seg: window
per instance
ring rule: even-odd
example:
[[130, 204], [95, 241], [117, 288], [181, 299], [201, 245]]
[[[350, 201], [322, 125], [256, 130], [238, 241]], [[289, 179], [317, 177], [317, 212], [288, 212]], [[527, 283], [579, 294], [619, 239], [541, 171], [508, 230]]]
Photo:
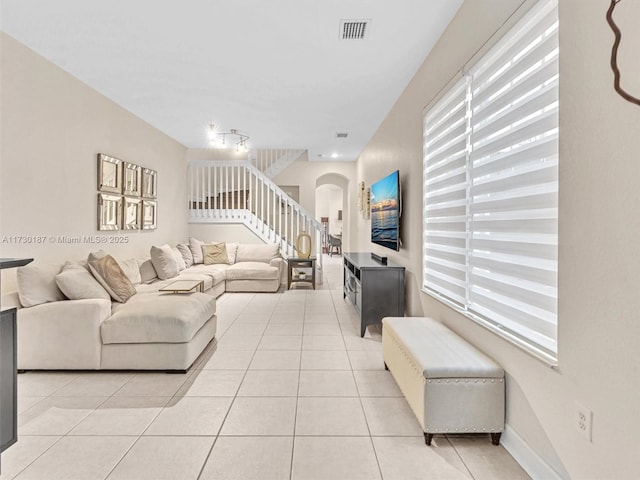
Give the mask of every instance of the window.
[[426, 111], [424, 119], [424, 186], [423, 289], [475, 320], [546, 360], [555, 361], [557, 348], [558, 98], [558, 25], [557, 0], [546, 0], [538, 3], [436, 103]]

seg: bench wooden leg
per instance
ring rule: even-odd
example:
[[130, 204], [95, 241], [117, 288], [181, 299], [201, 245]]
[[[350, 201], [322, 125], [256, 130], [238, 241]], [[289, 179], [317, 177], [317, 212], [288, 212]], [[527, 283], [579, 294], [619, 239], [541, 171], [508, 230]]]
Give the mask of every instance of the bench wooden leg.
[[424, 432], [426, 433], [424, 433], [425, 442], [427, 446], [431, 446], [433, 435], [433, 434]]
[[501, 435], [501, 433], [499, 432], [497, 433], [491, 433], [491, 438], [492, 444], [498, 446], [500, 441]]

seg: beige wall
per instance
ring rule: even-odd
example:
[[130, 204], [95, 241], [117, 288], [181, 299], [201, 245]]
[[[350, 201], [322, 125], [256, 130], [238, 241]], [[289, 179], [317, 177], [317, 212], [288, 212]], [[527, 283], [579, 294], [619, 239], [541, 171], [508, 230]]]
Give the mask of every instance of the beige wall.
[[[638, 479], [637, 434], [640, 429], [640, 387], [640, 356], [636, 340], [640, 337], [640, 256], [637, 248], [640, 231], [640, 144], [636, 138], [640, 129], [640, 108], [623, 100], [613, 91], [609, 59], [613, 36], [605, 21], [608, 0], [560, 0], [560, 190], [559, 287], [559, 366], [554, 370], [419, 291], [421, 282], [422, 178], [422, 110], [518, 7], [522, 0], [467, 0], [358, 160], [357, 177], [369, 184], [399, 167], [404, 196], [403, 231], [404, 248], [398, 253], [372, 245], [369, 240], [369, 221], [362, 220], [353, 209], [349, 218], [358, 249], [383, 253], [407, 268], [407, 314], [437, 317], [496, 359], [508, 371], [507, 423], [546, 463], [567, 479]], [[640, 95], [640, 62], [629, 52], [638, 51], [637, 20], [640, 16], [640, 2], [620, 2], [616, 16], [623, 27], [622, 52], [627, 89]], [[575, 401], [594, 411], [592, 444], [578, 434], [574, 426]]]
[[[2, 257], [33, 257], [38, 261], [58, 262], [68, 258], [81, 258], [91, 251], [101, 248], [120, 256], [148, 255], [151, 244], [172, 243], [186, 239], [187, 232], [186, 191], [186, 148], [3, 33], [0, 38], [1, 58], [1, 74], [0, 235], [4, 240], [0, 247]], [[97, 232], [97, 153], [105, 153], [129, 162], [158, 170], [158, 227], [155, 231]], [[101, 244], [63, 244], [52, 241], [50, 237], [104, 235], [108, 243]], [[17, 244], [11, 242], [10, 236], [42, 236], [45, 240], [40, 244]], [[3, 291], [15, 289], [14, 271], [3, 272]], [[128, 243], [116, 244], [108, 242], [110, 233], [125, 238]]]
[[[343, 188], [344, 204], [343, 219], [348, 211], [357, 211], [356, 200], [356, 166], [355, 162], [321, 162], [307, 161], [307, 155], [292, 164], [284, 171], [273, 179], [277, 184], [286, 185], [300, 185], [300, 204], [309, 212], [314, 215], [316, 211], [316, 187], [320, 185], [333, 184]], [[343, 220], [343, 246], [348, 244], [349, 232]], [[333, 217], [337, 215], [337, 211], [332, 213]]]

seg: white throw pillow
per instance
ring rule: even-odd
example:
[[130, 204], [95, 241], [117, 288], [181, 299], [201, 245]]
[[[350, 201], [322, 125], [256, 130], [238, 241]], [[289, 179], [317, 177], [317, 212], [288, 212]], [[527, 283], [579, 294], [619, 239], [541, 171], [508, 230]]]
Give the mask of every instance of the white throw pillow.
[[166, 244], [159, 247], [153, 245], [150, 250], [150, 254], [151, 260], [159, 278], [164, 280], [176, 277], [179, 273], [178, 261], [173, 251], [169, 245]]
[[186, 269], [186, 264], [183, 258], [181, 253], [178, 249], [177, 247], [172, 247], [172, 251], [173, 251], [175, 256], [178, 263], [179, 272], [185, 269]]
[[140, 269], [137, 261], [134, 257], [129, 259], [122, 260], [116, 259], [116, 260], [127, 277], [131, 282], [134, 286], [135, 285], [142, 283]]
[[43, 264], [32, 264], [17, 268], [17, 283], [20, 302], [23, 307], [29, 307], [38, 305], [49, 302], [64, 300], [65, 296], [58, 287], [56, 281], [56, 276], [61, 272], [61, 265]]
[[138, 262], [141, 278], [141, 283], [148, 284], [158, 279], [157, 273], [150, 258], [139, 258]]
[[189, 237], [189, 248], [191, 251], [193, 258], [193, 264], [203, 264], [203, 258], [202, 245], [205, 243], [192, 237]]
[[78, 263], [72, 262], [66, 262], [61, 273], [56, 276], [56, 283], [59, 288], [66, 297], [71, 300], [90, 299], [100, 299], [111, 300], [109, 293], [105, 290], [89, 271], [87, 268]]
[[189, 245], [185, 244], [178, 244], [176, 247], [181, 254], [186, 267], [187, 268], [193, 265], [193, 255], [190, 250]]
[[239, 243], [226, 243], [226, 248], [229, 261], [229, 264], [233, 264], [236, 263], [236, 259], [238, 248]]

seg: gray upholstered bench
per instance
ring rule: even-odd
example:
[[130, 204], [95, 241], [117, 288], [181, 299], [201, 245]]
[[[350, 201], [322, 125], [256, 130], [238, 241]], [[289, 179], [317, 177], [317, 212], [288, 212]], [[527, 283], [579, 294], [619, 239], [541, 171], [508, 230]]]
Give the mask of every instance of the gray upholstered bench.
[[505, 405], [505, 386], [503, 369], [488, 357], [436, 320], [423, 317], [385, 317], [383, 321], [382, 338], [385, 367], [390, 371], [423, 428], [426, 444], [431, 445], [433, 434], [456, 433], [490, 433], [493, 444], [498, 445], [501, 433], [504, 429]]

